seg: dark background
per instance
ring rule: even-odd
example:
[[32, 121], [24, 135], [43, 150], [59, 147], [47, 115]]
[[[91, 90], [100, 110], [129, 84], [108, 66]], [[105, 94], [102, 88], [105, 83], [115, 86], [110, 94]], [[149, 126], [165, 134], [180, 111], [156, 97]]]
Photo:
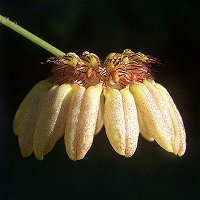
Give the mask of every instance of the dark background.
[[0, 199], [143, 199], [198, 199], [199, 188], [199, 154], [200, 150], [199, 139], [199, 88], [198, 83], [200, 74], [198, 73], [200, 52], [198, 48], [200, 44], [200, 12], [198, 1], [105, 1], [64, 1], [58, 0], [46, 1], [22, 0], [18, 1], [5, 0], [0, 3], [0, 13], [14, 21], [20, 25], [65, 52], [73, 51], [79, 54], [86, 50], [96, 53], [103, 59], [110, 52], [121, 52], [126, 48], [152, 55], [160, 59], [164, 65], [154, 68], [155, 80], [165, 86], [170, 92], [183, 118], [187, 134], [187, 150], [185, 155], [180, 158], [164, 151], [155, 143], [149, 143], [140, 137], [136, 154], [131, 158], [127, 159], [114, 152], [106, 137], [104, 129], [95, 139], [93, 145], [84, 160], [73, 162], [66, 155], [63, 139], [59, 141], [52, 151], [45, 157], [44, 161], [38, 161], [33, 155], [24, 159], [20, 154], [17, 138], [12, 132], [12, 120], [19, 105], [29, 90], [39, 81], [47, 77], [49, 69], [39, 63], [53, 55], [0, 24], [0, 90], [0, 100]]

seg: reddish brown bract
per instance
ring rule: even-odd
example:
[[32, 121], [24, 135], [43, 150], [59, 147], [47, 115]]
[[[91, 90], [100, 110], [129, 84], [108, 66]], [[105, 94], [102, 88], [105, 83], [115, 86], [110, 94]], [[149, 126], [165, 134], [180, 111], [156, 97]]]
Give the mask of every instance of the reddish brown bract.
[[143, 54], [139, 52], [135, 53], [129, 49], [125, 49], [122, 54], [120, 53], [112, 53], [108, 55], [104, 62], [101, 61], [97, 55], [84, 51], [80, 57], [74, 53], [67, 53], [66, 55], [59, 57], [53, 57], [48, 59], [45, 63], [53, 63], [52, 74], [50, 78], [54, 84], [58, 84], [69, 83], [73, 83], [86, 87], [93, 86], [101, 82], [104, 87], [109, 87], [119, 89], [119, 90], [126, 87], [126, 85], [131, 84], [137, 82], [142, 82], [145, 80], [149, 80], [154, 79], [150, 70], [151, 65], [158, 63], [158, 60], [152, 57]]
[[46, 63], [52, 63], [53, 65], [53, 67], [51, 71], [51, 78], [50, 76], [51, 81], [55, 84], [59, 84], [60, 85], [64, 83], [75, 83], [77, 80], [78, 75], [77, 70], [78, 66], [81, 65], [81, 60], [78, 55], [75, 54], [70, 52], [63, 56], [59, 57], [52, 57], [47, 60]]
[[147, 79], [148, 80], [149, 80], [153, 79], [153, 75], [151, 73], [150, 69], [151, 65], [156, 63], [156, 60], [149, 56], [147, 56], [139, 52], [137, 53], [135, 53], [128, 49], [127, 49], [122, 53], [122, 57], [126, 58], [126, 63], [127, 75], [126, 79], [128, 84], [129, 83], [142, 82]]

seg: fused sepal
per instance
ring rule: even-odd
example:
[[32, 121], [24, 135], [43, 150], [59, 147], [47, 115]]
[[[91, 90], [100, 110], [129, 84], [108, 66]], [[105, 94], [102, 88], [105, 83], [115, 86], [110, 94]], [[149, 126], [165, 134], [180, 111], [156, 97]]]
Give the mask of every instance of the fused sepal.
[[49, 81], [45, 80], [43, 80], [36, 84], [27, 95], [23, 101], [22, 102], [17, 111], [14, 119], [13, 128], [16, 135], [18, 135], [19, 146], [20, 146], [22, 156], [27, 157], [33, 152], [33, 147], [34, 139], [36, 124], [41, 108], [43, 100], [44, 97], [52, 85]]

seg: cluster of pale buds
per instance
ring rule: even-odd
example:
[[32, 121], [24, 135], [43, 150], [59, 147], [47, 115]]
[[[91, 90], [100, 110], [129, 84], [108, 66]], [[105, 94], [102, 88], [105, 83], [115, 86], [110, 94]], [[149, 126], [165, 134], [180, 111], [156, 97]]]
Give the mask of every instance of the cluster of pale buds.
[[74, 53], [69, 53], [63, 56], [50, 58], [45, 62], [53, 64], [50, 78], [40, 82], [33, 87], [21, 104], [16, 114], [14, 121], [14, 132], [18, 136], [21, 153], [25, 158], [33, 152], [38, 159], [42, 160], [44, 155], [50, 152], [58, 140], [64, 135], [65, 146], [68, 155], [70, 159], [75, 160], [83, 159], [93, 143], [94, 136], [100, 131], [104, 124], [107, 136], [112, 146], [117, 153], [126, 157], [131, 157], [134, 153], [136, 149], [138, 141], [139, 133], [149, 141], [155, 141], [168, 152], [172, 152], [176, 155], [182, 156], [186, 149], [186, 137], [183, 122], [180, 114], [167, 90], [162, 86], [154, 81], [150, 70], [151, 64], [156, 63], [158, 60], [140, 53], [135, 53], [127, 49], [122, 53], [110, 53], [103, 63], [96, 54], [85, 52], [79, 57]]

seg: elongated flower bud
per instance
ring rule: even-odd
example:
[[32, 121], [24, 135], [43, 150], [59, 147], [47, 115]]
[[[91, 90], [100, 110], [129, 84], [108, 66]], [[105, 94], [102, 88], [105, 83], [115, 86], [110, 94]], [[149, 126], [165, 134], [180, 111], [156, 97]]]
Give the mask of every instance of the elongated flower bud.
[[107, 135], [110, 142], [115, 151], [121, 155], [128, 157], [132, 156], [136, 149], [137, 145], [139, 130], [139, 128], [137, 118], [137, 113], [133, 97], [130, 92], [128, 88], [126, 88], [119, 91], [116, 89], [107, 89], [105, 92], [105, 106], [104, 121]]
[[[63, 84], [60, 86], [54, 86], [49, 90], [48, 94], [44, 97], [43, 102], [39, 116], [36, 123], [36, 127], [34, 139], [34, 152], [36, 157], [40, 160], [42, 160], [45, 153], [45, 149], [48, 144], [53, 137], [54, 144], [60, 136], [60, 134], [64, 134], [64, 132], [59, 132], [55, 133], [55, 130], [59, 124], [55, 125], [60, 121], [56, 121], [58, 120], [63, 101], [66, 96], [70, 91], [71, 90], [71, 86], [67, 84]], [[52, 149], [48, 149], [47, 152], [51, 150]], [[61, 127], [64, 124], [60, 124]]]
[[92, 144], [95, 132], [97, 121], [98, 114], [100, 103], [100, 98], [102, 90], [102, 86], [103, 85], [99, 84], [97, 85], [88, 87], [85, 92], [82, 100], [81, 107], [78, 120], [76, 135], [77, 133], [76, 140], [76, 158], [79, 160], [84, 158], [87, 152], [90, 148]]
[[130, 86], [130, 90], [134, 96], [136, 103], [137, 107], [140, 111], [143, 116], [143, 118], [146, 122], [147, 127], [150, 131], [150, 133], [159, 145], [165, 149], [166, 151], [173, 152], [172, 145], [172, 138], [170, 133], [168, 129], [167, 128], [159, 109], [157, 106], [150, 93], [144, 84], [138, 83], [137, 84], [133, 84]]
[[37, 119], [39, 115], [41, 109], [44, 96], [45, 96], [49, 89], [52, 85], [49, 81], [43, 80], [45, 81], [41, 81], [33, 87], [33, 88], [27, 95], [19, 107], [17, 111], [14, 119], [13, 128], [16, 135], [18, 135], [19, 144], [21, 151], [22, 156], [26, 157], [30, 155], [33, 151], [33, 147], [35, 131]]
[[185, 153], [186, 147], [186, 135], [183, 123], [182, 118], [171, 97], [167, 90], [161, 85], [157, 83], [154, 83], [155, 85], [158, 89], [163, 97], [164, 101], [166, 104], [169, 110], [170, 116], [173, 123], [174, 130], [173, 135], [174, 133], [173, 147], [175, 156], [177, 153], [180, 157], [181, 156]]

